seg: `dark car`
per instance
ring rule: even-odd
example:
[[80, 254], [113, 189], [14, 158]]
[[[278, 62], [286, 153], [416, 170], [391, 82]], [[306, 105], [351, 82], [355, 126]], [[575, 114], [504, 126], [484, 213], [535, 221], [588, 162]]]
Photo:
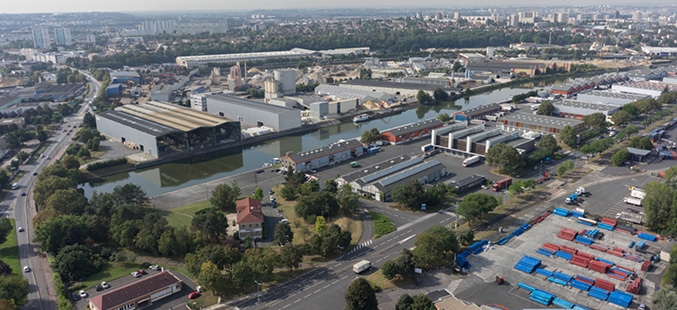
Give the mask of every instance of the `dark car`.
[[75, 293], [72, 293], [72, 300], [75, 301], [79, 300], [80, 298], [79, 294]]
[[142, 275], [146, 275], [147, 273], [145, 270], [141, 269], [137, 272]]
[[34, 172], [33, 175], [33, 176], [37, 176], [38, 174], [38, 172]]
[[27, 195], [26, 192], [21, 192], [21, 196], [26, 196]]
[[100, 285], [99, 284], [95, 285], [96, 292], [97, 291], [102, 291], [103, 289], [104, 288]]

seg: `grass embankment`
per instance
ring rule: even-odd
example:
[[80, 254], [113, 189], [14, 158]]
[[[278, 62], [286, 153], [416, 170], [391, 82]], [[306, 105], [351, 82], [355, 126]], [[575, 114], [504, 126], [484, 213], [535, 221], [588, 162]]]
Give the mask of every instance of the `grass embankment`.
[[18, 246], [16, 225], [14, 219], [10, 219], [12, 226], [12, 230], [7, 237], [7, 241], [0, 245], [0, 258], [7, 264], [12, 268], [13, 274], [22, 275], [22, 269], [19, 258], [19, 253]]
[[376, 239], [391, 232], [397, 230], [391, 219], [379, 213], [371, 211], [369, 213], [374, 224], [375, 230], [374, 239]]
[[[166, 210], [159, 210], [163, 216], [167, 219], [169, 226], [176, 228], [184, 226], [189, 227], [191, 223], [193, 217], [198, 211], [206, 209], [211, 207], [211, 203], [207, 200], [202, 201], [198, 202], [192, 204], [177, 208]], [[232, 224], [228, 223], [230, 225]]]
[[377, 288], [378, 291], [401, 287], [414, 283], [414, 279], [411, 277], [403, 278], [398, 275], [393, 280], [389, 280], [382, 274], [380, 270], [377, 270], [364, 278], [372, 285], [370, 286]]

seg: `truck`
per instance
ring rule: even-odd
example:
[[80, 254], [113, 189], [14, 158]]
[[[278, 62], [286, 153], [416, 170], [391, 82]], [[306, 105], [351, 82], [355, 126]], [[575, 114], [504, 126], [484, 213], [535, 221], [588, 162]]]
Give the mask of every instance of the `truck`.
[[569, 196], [570, 197], [565, 198], [565, 203], [568, 204], [576, 204], [578, 199], [578, 195], [579, 194], [575, 193]]
[[497, 192], [505, 188], [506, 190], [512, 183], [513, 179], [511, 178], [507, 178], [496, 182], [493, 184], [492, 185], [492, 191]]
[[624, 203], [630, 204], [638, 206], [641, 206], [642, 204], [642, 199], [641, 199], [634, 197], [626, 197], [623, 199]]
[[433, 149], [435, 147], [431, 144], [429, 144], [422, 146], [421, 149], [422, 152], [427, 152]]
[[353, 271], [357, 274], [359, 274], [366, 270], [370, 269], [371, 267], [371, 262], [367, 260], [363, 260], [353, 265]]
[[578, 196], [589, 197], [590, 195], [590, 193], [586, 191], [584, 187], [578, 187], [575, 192]]
[[635, 198], [642, 199], [644, 198], [646, 194], [643, 190], [636, 188], [632, 190], [631, 189], [630, 196]]
[[481, 156], [478, 155], [467, 158], [462, 162], [463, 167], [467, 167], [476, 163], [480, 161], [481, 160]]
[[623, 211], [624, 212], [617, 213], [615, 218], [619, 219], [632, 223], [640, 225], [642, 224], [642, 219], [643, 219], [642, 215], [638, 214], [631, 213]]

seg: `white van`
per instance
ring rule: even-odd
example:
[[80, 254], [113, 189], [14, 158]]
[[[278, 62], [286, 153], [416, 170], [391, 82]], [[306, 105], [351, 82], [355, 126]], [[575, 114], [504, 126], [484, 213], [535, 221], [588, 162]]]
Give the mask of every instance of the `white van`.
[[18, 183], [13, 183], [12, 186], [12, 190], [18, 189], [19, 185]]

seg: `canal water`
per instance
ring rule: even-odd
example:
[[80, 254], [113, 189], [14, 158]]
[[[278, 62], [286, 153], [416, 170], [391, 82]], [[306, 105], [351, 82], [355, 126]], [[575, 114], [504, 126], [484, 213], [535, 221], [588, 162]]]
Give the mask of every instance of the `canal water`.
[[81, 185], [84, 189], [87, 197], [91, 197], [92, 191], [103, 192], [111, 192], [115, 186], [131, 183], [141, 186], [151, 197], [160, 194], [240, 173], [261, 167], [263, 163], [275, 157], [280, 157], [289, 152], [299, 152], [324, 146], [342, 139], [350, 139], [358, 137], [365, 131], [375, 127], [380, 131], [426, 119], [434, 118], [441, 113], [451, 114], [455, 111], [473, 108], [483, 104], [507, 100], [514, 95], [526, 92], [535, 89], [542, 89], [542, 86], [534, 88], [530, 85], [524, 88], [506, 88], [464, 99], [460, 99], [453, 103], [434, 106], [422, 106], [380, 119], [375, 119], [357, 124], [351, 123], [343, 123], [322, 128], [310, 133], [288, 136], [267, 141], [256, 146], [244, 148], [238, 148], [225, 152], [211, 154], [207, 156], [188, 159], [184, 161], [165, 164], [153, 167], [115, 175]]

